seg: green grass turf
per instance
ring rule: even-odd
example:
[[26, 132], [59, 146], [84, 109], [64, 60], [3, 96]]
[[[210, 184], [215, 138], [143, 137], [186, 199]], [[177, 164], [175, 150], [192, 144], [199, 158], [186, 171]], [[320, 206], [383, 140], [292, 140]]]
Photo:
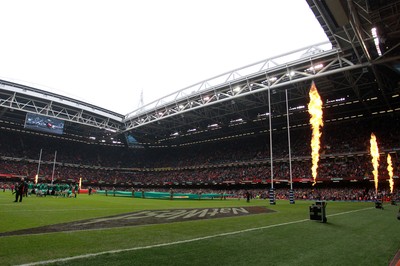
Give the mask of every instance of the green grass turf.
[[[265, 206], [277, 212], [271, 213], [237, 217], [191, 221], [100, 230], [79, 231], [33, 235], [0, 237], [0, 265], [12, 265], [88, 254], [114, 250], [138, 248], [139, 249], [55, 263], [55, 265], [251, 265], [387, 265], [400, 248], [400, 222], [397, 218], [398, 206], [384, 204], [385, 210], [374, 209], [374, 203], [329, 202], [326, 208], [329, 222], [323, 223], [309, 220], [308, 208], [314, 201], [298, 201], [293, 206], [287, 201], [278, 201], [276, 206], [271, 206], [267, 200], [252, 200], [249, 204], [244, 200], [173, 200], [134, 199], [126, 197], [115, 197], [79, 195], [78, 198], [29, 197], [21, 203], [14, 203], [11, 192], [0, 192], [0, 232], [4, 232], [97, 217], [107, 216], [141, 210], [183, 208], [199, 208], [249, 206]], [[210, 236], [216, 236], [195, 241], [145, 249], [141, 248], [159, 244], [202, 238]], [[264, 228], [239, 232], [247, 229], [264, 227]], [[291, 223], [286, 225], [267, 227], [284, 223]], [[232, 232], [236, 234], [218, 235]]]

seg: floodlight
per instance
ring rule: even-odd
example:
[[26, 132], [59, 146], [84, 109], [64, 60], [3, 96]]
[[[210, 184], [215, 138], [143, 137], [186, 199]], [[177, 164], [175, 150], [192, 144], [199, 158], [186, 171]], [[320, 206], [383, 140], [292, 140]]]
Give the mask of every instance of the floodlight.
[[374, 40], [375, 46], [379, 56], [383, 55], [382, 54], [382, 53], [379, 46], [380, 43], [377, 32], [377, 28], [375, 27], [371, 29], [371, 32]]

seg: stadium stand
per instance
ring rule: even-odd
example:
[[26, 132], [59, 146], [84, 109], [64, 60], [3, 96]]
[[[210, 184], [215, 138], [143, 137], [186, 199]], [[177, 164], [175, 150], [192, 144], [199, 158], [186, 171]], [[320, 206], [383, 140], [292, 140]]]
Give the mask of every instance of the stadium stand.
[[[39, 174], [39, 183], [50, 183], [53, 177], [55, 184], [74, 184], [82, 177], [84, 187], [92, 186], [111, 190], [113, 186], [121, 190], [130, 190], [134, 187], [164, 191], [171, 187], [178, 190], [229, 190], [229, 193], [240, 197], [245, 189], [250, 189], [254, 197], [265, 198], [263, 194], [269, 188], [271, 175], [268, 145], [264, 136], [256, 136], [217, 142], [211, 145], [201, 144], [190, 147], [130, 150], [125, 147], [111, 147], [75, 142], [67, 140], [50, 140], [45, 136], [32, 136], [28, 134], [2, 131], [3, 141], [0, 146], [0, 181], [8, 187], [21, 176], [33, 183], [38, 167], [39, 150], [43, 151]], [[398, 152], [399, 148], [399, 122], [389, 117], [374, 121], [358, 121], [357, 126], [353, 123], [343, 122], [325, 127], [322, 140], [322, 153], [318, 178], [324, 199], [351, 200], [371, 200], [373, 196], [372, 191], [372, 167], [368, 150], [370, 133], [374, 132], [378, 136], [382, 157], [390, 153], [394, 159], [394, 169], [399, 169]], [[309, 127], [293, 130], [292, 167], [296, 199], [313, 199], [317, 196], [312, 193], [312, 189], [304, 188], [311, 183], [311, 162], [309, 145], [306, 140], [309, 136]], [[273, 171], [276, 187], [280, 189], [277, 193], [277, 198], [288, 198], [289, 164], [284, 139], [277, 133], [275, 138], [279, 144], [274, 147], [274, 158]], [[382, 160], [379, 171], [381, 185], [387, 192], [388, 188], [386, 162]], [[54, 151], [58, 151], [56, 163], [54, 168]], [[339, 190], [329, 190], [340, 186]]]
[[[295, 197], [314, 197], [311, 186], [310, 131], [307, 107], [310, 84], [315, 84], [323, 100], [323, 122], [317, 186], [324, 190], [325, 197], [350, 198], [369, 197], [368, 191], [373, 187], [369, 149], [370, 133], [376, 134], [381, 157], [379, 169], [380, 187], [384, 190], [388, 189], [385, 155], [391, 154], [393, 158], [395, 188], [399, 185], [398, 171], [399, 167], [400, 94], [399, 31], [399, 1], [380, 1], [380, 5], [371, 4], [371, 1], [337, 1], [339, 9], [326, 5], [324, 1], [306, 1], [329, 39], [330, 49], [319, 43], [294, 52], [271, 58], [231, 71], [201, 82], [123, 115], [74, 99], [33, 87], [0, 79], [0, 181], [10, 186], [18, 177], [25, 177], [32, 182], [37, 172], [40, 155], [39, 181], [46, 183], [52, 182], [71, 184], [82, 178], [83, 186], [129, 189], [133, 187], [165, 189], [172, 187], [178, 189], [255, 190], [253, 194], [260, 194], [256, 189], [267, 190], [271, 185], [271, 165], [275, 187], [283, 191], [277, 191], [277, 197], [286, 195], [290, 178], [288, 132], [289, 127], [294, 187], [296, 192], [307, 191]], [[375, 45], [379, 38], [369, 34], [373, 28], [384, 36], [385, 44]], [[344, 191], [328, 191], [339, 186]], [[282, 58], [293, 58], [287, 62]]]

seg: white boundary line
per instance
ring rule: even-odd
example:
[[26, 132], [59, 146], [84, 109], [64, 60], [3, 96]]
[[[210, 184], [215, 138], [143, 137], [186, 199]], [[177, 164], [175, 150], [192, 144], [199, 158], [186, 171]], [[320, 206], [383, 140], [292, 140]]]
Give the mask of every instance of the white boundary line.
[[[246, 229], [244, 230], [230, 232], [213, 235], [196, 238], [178, 241], [158, 244], [146, 246], [138, 247], [123, 249], [112, 250], [95, 253], [91, 253], [87, 254], [70, 257], [51, 260], [41, 261], [23, 264], [18, 266], [29, 266], [51, 264], [49, 263], [65, 262], [78, 259], [82, 259], [99, 256], [107, 254], [114, 254], [124, 252], [139, 250], [150, 249], [160, 247], [182, 244], [187, 243], [209, 239], [218, 237], [239, 234], [259, 230], [272, 228], [281, 226], [288, 225], [310, 221], [309, 219], [300, 220], [289, 222], [259, 227]], [[365, 208], [351, 211], [344, 212], [328, 215], [328, 217], [342, 215], [362, 211], [372, 209], [370, 206], [369, 208]]]

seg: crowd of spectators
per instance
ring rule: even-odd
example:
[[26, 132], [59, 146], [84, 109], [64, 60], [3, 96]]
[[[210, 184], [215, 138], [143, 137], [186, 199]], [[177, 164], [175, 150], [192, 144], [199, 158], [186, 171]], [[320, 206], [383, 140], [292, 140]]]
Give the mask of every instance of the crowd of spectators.
[[[221, 184], [232, 184], [267, 183], [271, 178], [269, 139], [264, 136], [256, 136], [240, 139], [172, 148], [136, 149], [89, 144], [28, 134], [4, 131], [0, 131], [3, 140], [0, 144], [0, 177], [26, 177], [31, 181], [39, 171], [40, 181], [75, 182], [81, 177], [84, 184], [113, 184], [117, 186], [142, 185], [159, 185], [206, 184], [210, 185]], [[378, 139], [378, 144], [382, 153], [379, 171], [379, 175], [384, 182], [388, 178], [386, 161], [383, 157], [391, 151], [393, 159], [395, 174], [400, 165], [398, 154], [400, 147], [399, 134], [400, 127], [398, 121], [388, 121], [383, 119], [375, 121], [363, 121], [326, 125], [322, 135], [321, 159], [319, 164], [318, 175], [319, 180], [357, 180], [372, 179], [372, 168], [369, 147], [370, 134], [374, 132]], [[307, 127], [291, 131], [292, 173], [293, 179], [299, 181], [312, 178], [309, 142], [311, 132]], [[278, 132], [273, 135], [273, 178], [279, 182], [288, 182], [290, 173], [286, 132]], [[38, 169], [39, 150], [43, 150], [41, 163]], [[55, 151], [57, 151], [56, 165], [54, 162]]]
[[[39, 172], [39, 179], [48, 181], [52, 180], [66, 182], [74, 182], [81, 177], [84, 183], [127, 184], [153, 184], [157, 185], [190, 184], [219, 184], [224, 183], [229, 184], [236, 183], [263, 183], [268, 182], [271, 178], [271, 169], [269, 163], [259, 165], [246, 165], [210, 167], [179, 169], [172, 168], [167, 170], [152, 169], [140, 170], [123, 170], [116, 168], [102, 169], [104, 168], [76, 167], [67, 166], [60, 164], [55, 166], [53, 171], [53, 165], [49, 164], [41, 164]], [[334, 158], [328, 158], [322, 161], [319, 166], [319, 170], [318, 179], [323, 181], [340, 180], [360, 180], [368, 179], [373, 180], [372, 173], [372, 167], [367, 156], [361, 157], [351, 157], [346, 160], [336, 162]], [[36, 176], [38, 168], [38, 164], [22, 161], [0, 161], [1, 174], [4, 176], [26, 177], [31, 180]], [[311, 161], [294, 161], [292, 164], [292, 177], [295, 182], [304, 181], [312, 178], [311, 173]], [[274, 180], [277, 182], [289, 182], [289, 166], [288, 162], [275, 162], [273, 166]], [[386, 168], [386, 163], [382, 162], [382, 166], [378, 169], [382, 180], [386, 180], [388, 176]], [[400, 169], [398, 161], [394, 166], [395, 169]]]

